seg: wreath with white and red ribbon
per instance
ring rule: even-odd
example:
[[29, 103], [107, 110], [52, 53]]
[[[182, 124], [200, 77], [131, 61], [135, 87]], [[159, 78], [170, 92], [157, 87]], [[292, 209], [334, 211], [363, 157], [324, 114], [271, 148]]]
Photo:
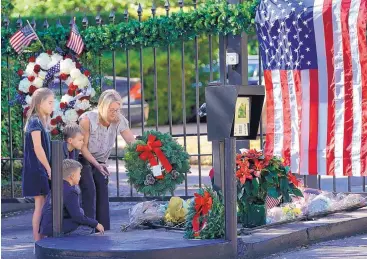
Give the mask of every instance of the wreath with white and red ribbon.
[[21, 78], [18, 89], [17, 101], [23, 106], [23, 114], [25, 117], [32, 99], [32, 94], [39, 88], [51, 86], [58, 83], [61, 89], [68, 87], [67, 93], [61, 96], [60, 100], [55, 99], [55, 105], [53, 113], [51, 117], [51, 124], [55, 128], [50, 132], [54, 135], [58, 135], [66, 124], [72, 123], [76, 123], [80, 115], [91, 108], [90, 99], [96, 94], [91, 84], [90, 71], [83, 67], [76, 57], [69, 55], [60, 55], [59, 53], [49, 50], [36, 56], [30, 57], [25, 70], [18, 70], [18, 74]]

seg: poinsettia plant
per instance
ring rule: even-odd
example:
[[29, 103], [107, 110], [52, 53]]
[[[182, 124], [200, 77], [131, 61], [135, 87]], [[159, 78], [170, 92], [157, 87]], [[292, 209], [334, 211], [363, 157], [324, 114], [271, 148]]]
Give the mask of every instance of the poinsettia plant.
[[254, 204], [261, 205], [265, 204], [267, 195], [268, 195], [276, 199], [282, 199], [283, 202], [291, 202], [291, 196], [303, 196], [301, 191], [296, 187], [300, 186], [300, 183], [294, 175], [290, 173], [289, 167], [285, 166], [281, 158], [275, 157], [265, 157], [261, 151], [251, 150], [247, 150], [241, 154], [238, 154], [236, 158], [237, 197], [239, 205], [247, 206], [249, 204]]

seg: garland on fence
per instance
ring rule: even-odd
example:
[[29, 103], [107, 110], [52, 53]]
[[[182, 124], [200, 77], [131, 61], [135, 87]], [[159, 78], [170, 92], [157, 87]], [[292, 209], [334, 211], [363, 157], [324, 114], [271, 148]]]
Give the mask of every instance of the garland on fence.
[[[231, 33], [237, 35], [244, 31], [251, 31], [254, 20], [255, 10], [259, 0], [246, 1], [240, 4], [227, 4], [227, 2], [222, 0], [211, 0], [199, 5], [197, 9], [190, 12], [177, 12], [168, 17], [164, 16], [149, 19], [143, 22], [132, 20], [126, 23], [104, 25], [102, 26], [91, 26], [81, 32], [87, 51], [99, 53], [103, 50], [129, 49], [139, 47], [163, 46], [174, 43], [182, 39], [189, 39], [202, 34], [227, 34]], [[65, 45], [70, 30], [60, 27], [52, 26], [44, 31], [37, 31], [38, 36], [47, 49], [54, 49], [58, 46]], [[9, 43], [9, 38], [16, 32], [13, 28], [2, 29], [2, 54], [7, 53], [14, 57], [18, 56], [11, 47]], [[32, 52], [39, 52], [41, 47], [38, 43], [33, 43], [29, 50]]]
[[129, 182], [135, 187], [137, 191], [150, 196], [156, 196], [163, 195], [168, 192], [173, 192], [178, 184], [181, 184], [185, 178], [185, 173], [189, 173], [190, 168], [189, 161], [189, 156], [182, 146], [177, 143], [169, 134], [156, 131], [148, 131], [143, 134], [142, 138], [126, 148], [126, 152], [124, 158]]

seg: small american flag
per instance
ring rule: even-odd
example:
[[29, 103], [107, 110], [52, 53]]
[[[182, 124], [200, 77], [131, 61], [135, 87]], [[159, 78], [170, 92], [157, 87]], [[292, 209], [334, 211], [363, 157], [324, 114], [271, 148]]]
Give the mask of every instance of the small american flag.
[[267, 196], [266, 199], [266, 207], [268, 210], [277, 206], [280, 204], [280, 200], [272, 197], [271, 196]]
[[265, 153], [269, 155], [282, 156], [292, 172], [308, 175], [367, 176], [367, 49], [366, 34], [367, 0], [261, 0], [256, 12], [256, 27], [263, 64], [266, 93], [267, 113], [267, 123]]
[[20, 52], [31, 43], [31, 41], [38, 38], [32, 27], [28, 24], [16, 32], [10, 39], [10, 43], [14, 50], [18, 53]]
[[71, 49], [76, 53], [79, 55], [83, 51], [84, 47], [84, 44], [81, 35], [80, 35], [76, 24], [74, 23], [73, 22], [71, 29], [70, 35], [66, 46]]
[[55, 74], [60, 72], [60, 62], [57, 63], [57, 64], [50, 68], [47, 72], [47, 74], [45, 78], [43, 87], [48, 87], [49, 83], [52, 83], [51, 78], [52, 80]]

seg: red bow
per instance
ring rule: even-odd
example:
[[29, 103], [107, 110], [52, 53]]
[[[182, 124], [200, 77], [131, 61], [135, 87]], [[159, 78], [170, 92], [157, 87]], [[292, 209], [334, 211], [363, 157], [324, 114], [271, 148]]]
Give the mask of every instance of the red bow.
[[138, 152], [142, 152], [139, 156], [139, 158], [145, 161], [148, 160], [151, 166], [155, 166], [159, 164], [155, 157], [156, 156], [163, 166], [167, 172], [171, 172], [172, 170], [172, 166], [164, 154], [161, 150], [162, 144], [160, 140], [156, 140], [156, 136], [152, 135], [148, 135], [148, 140], [146, 145], [137, 145], [136, 150]]
[[[199, 219], [202, 214], [203, 216], [207, 215], [212, 207], [212, 197], [211, 197], [209, 192], [205, 191], [203, 197], [199, 194], [195, 193], [195, 200], [194, 198], [195, 206], [194, 205], [195, 209], [196, 212], [192, 220], [192, 224], [195, 237], [199, 236], [199, 231], [201, 230], [200, 225]], [[202, 225], [204, 226], [206, 222], [206, 220], [205, 219]]]

